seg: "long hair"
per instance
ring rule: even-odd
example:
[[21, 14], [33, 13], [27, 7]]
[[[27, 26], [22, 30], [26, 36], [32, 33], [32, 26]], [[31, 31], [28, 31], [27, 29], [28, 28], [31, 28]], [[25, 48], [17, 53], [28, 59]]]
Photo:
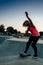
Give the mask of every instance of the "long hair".
[[28, 20], [25, 20], [23, 24], [23, 26], [27, 26], [25, 27], [30, 26], [30, 24]]

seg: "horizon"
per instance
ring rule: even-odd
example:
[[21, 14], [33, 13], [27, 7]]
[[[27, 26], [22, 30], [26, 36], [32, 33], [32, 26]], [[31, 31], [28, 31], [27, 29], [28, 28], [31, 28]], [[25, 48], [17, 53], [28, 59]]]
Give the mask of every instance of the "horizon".
[[4, 24], [5, 28], [8, 28], [6, 27], [11, 26], [15, 28], [13, 29], [18, 29], [16, 30], [20, 31], [24, 33], [26, 29], [27, 28], [22, 26], [22, 25], [25, 20], [27, 20], [27, 19], [24, 12], [27, 11], [29, 15], [29, 16], [33, 22], [36, 27], [37, 27], [38, 31], [43, 31], [43, 13], [42, 15], [43, 11], [43, 0], [0, 0], [0, 25], [3, 24]]

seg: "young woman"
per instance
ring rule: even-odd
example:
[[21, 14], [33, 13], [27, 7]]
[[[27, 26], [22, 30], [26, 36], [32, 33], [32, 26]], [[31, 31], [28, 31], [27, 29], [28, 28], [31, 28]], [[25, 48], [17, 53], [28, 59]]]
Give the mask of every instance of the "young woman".
[[26, 52], [28, 51], [30, 44], [34, 50], [34, 55], [32, 56], [37, 57], [38, 56], [37, 52], [37, 48], [36, 44], [40, 37], [40, 34], [33, 23], [32, 24], [32, 20], [28, 17], [28, 12], [25, 12], [26, 16], [28, 20], [24, 21], [23, 26], [26, 26], [27, 28], [25, 35], [26, 34], [27, 34], [29, 30], [31, 34], [31, 35], [26, 45], [26, 49], [25, 49], [24, 53], [28, 53]]

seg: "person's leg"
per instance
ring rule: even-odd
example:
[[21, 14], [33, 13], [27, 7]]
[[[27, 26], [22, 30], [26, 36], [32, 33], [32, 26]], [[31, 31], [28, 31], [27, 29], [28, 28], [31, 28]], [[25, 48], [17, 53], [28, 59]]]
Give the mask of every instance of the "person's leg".
[[34, 50], [34, 56], [35, 56], [39, 55], [37, 53], [37, 48], [36, 44], [39, 38], [40, 37], [34, 37], [32, 45], [32, 47]]
[[31, 35], [26, 45], [26, 49], [25, 49], [24, 53], [27, 53], [28, 50], [30, 45], [31, 45], [32, 40], [32, 36]]

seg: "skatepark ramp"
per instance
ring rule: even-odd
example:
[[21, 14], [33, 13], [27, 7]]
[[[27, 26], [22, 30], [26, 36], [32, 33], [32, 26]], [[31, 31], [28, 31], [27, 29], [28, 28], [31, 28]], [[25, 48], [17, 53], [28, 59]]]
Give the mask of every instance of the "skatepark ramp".
[[33, 56], [29, 57], [22, 58], [18, 56], [6, 56], [8, 57], [4, 56], [6, 57], [0, 57], [0, 65], [43, 65], [43, 59], [39, 58], [35, 59], [32, 58], [32, 57]]
[[[37, 59], [33, 59], [32, 56], [23, 58], [22, 58], [18, 55], [22, 52], [24, 52], [26, 45], [27, 40], [26, 39], [18, 38], [9, 38], [11, 39], [6, 39], [0, 46], [0, 65], [43, 65], [43, 44], [40, 43], [42, 42], [38, 42], [37, 44], [38, 52], [38, 58]], [[33, 55], [34, 52], [31, 46], [30, 47], [28, 51], [28, 53], [31, 53]]]
[[[16, 55], [22, 52], [24, 52], [26, 46], [26, 42], [28, 42], [24, 39], [20, 39], [16, 38], [17, 39], [13, 38], [15, 39], [6, 39], [2, 45], [0, 45], [0, 56], [5, 56]], [[38, 52], [38, 56], [42, 58], [43, 58], [43, 44], [40, 43], [40, 45], [38, 42], [37, 46]], [[30, 47], [28, 51], [28, 53], [31, 53], [33, 55], [34, 52], [31, 46]]]
[[11, 38], [11, 36], [0, 36], [0, 44], [1, 44], [7, 39]]

